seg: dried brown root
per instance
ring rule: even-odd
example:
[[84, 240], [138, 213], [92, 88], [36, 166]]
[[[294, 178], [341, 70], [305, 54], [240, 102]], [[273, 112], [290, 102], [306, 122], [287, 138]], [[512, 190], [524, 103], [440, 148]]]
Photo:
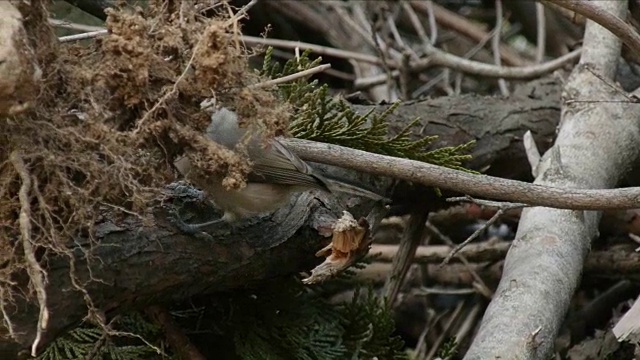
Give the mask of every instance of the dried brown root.
[[[184, 6], [168, 7], [166, 1], [152, 0], [146, 9], [115, 8], [108, 13], [106, 36], [87, 44], [58, 44], [51, 30], [44, 1], [34, 0], [11, 8], [11, 2], [0, 2], [0, 115], [0, 262], [8, 265], [0, 269], [0, 332], [20, 337], [9, 319], [11, 302], [17, 293], [25, 292], [39, 305], [40, 314], [32, 352], [37, 349], [49, 315], [46, 292], [47, 272], [40, 256], [67, 258], [76, 236], [88, 238], [91, 242], [79, 250], [88, 254], [101, 240], [95, 236], [94, 223], [105, 217], [116, 223], [124, 213], [134, 213], [150, 222], [149, 203], [158, 199], [164, 186], [177, 179], [170, 166], [178, 155], [186, 154], [202, 172], [224, 172], [239, 184], [249, 169], [246, 159], [223, 151], [203, 136], [209, 119], [197, 104], [213, 95], [224, 106], [238, 109], [242, 121], [262, 121], [272, 134], [287, 128], [289, 107], [270, 89], [247, 87], [263, 80], [248, 65], [248, 52], [241, 46], [238, 20], [242, 14], [223, 12], [212, 18], [201, 17], [194, 1], [184, 2]], [[71, 275], [73, 287], [86, 300], [90, 320], [105, 324], [83, 286], [89, 281], [105, 281], [91, 274], [90, 279], [77, 279], [75, 269], [88, 264], [71, 263]], [[22, 96], [18, 83], [34, 95], [32, 106], [20, 110], [5, 102], [8, 93]], [[35, 61], [41, 66], [43, 80], [36, 92], [34, 87]], [[15, 340], [31, 345], [31, 338]], [[87, 263], [97, 260], [87, 255]]]
[[27, 263], [27, 270], [33, 287], [36, 293], [40, 309], [38, 320], [36, 337], [32, 345], [31, 351], [31, 355], [35, 357], [37, 348], [42, 336], [42, 332], [46, 330], [49, 316], [49, 312], [47, 306], [47, 297], [45, 285], [47, 274], [36, 259], [35, 252], [32, 242], [31, 209], [29, 195], [31, 188], [31, 177], [20, 154], [16, 152], [11, 152], [10, 159], [12, 164], [18, 173], [22, 181], [19, 193], [19, 198], [21, 206], [19, 218], [20, 229], [25, 259]]

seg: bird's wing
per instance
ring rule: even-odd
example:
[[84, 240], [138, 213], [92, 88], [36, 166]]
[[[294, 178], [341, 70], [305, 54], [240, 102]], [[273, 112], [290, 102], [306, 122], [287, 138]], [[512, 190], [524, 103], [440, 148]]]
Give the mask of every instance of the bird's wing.
[[324, 179], [319, 175], [314, 172], [312, 168], [289, 150], [277, 140], [273, 139], [269, 143], [268, 147], [264, 148], [257, 141], [250, 145], [250, 158], [253, 162], [253, 172], [252, 181], [270, 182], [291, 185], [299, 185], [329, 191], [328, 187]]

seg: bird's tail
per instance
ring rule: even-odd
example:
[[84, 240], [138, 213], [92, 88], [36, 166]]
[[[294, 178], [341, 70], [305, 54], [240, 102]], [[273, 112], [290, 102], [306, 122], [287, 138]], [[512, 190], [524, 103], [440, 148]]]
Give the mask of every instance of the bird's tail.
[[331, 192], [340, 192], [356, 196], [365, 197], [371, 199], [375, 201], [381, 201], [385, 203], [389, 203], [392, 201], [385, 197], [371, 191], [364, 189], [359, 186], [349, 184], [342, 181], [334, 180], [336, 179], [325, 178], [328, 187]]

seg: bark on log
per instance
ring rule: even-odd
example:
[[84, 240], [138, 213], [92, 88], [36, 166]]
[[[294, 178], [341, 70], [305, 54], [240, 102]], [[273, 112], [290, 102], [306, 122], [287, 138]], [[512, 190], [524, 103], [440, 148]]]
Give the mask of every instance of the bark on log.
[[104, 11], [107, 8], [115, 6], [116, 2], [115, 0], [64, 0], [68, 3], [97, 18], [102, 20], [106, 20], [106, 15]]
[[[158, 205], [149, 210], [154, 214], [155, 223], [145, 225], [136, 216], [122, 219], [107, 211], [98, 226], [98, 242], [91, 250], [91, 262], [88, 268], [81, 248], [75, 248], [76, 274], [81, 281], [90, 280], [89, 269], [99, 281], [87, 282], [87, 290], [95, 307], [109, 316], [128, 309], [143, 307], [147, 304], [178, 301], [195, 294], [210, 293], [254, 284], [260, 280], [309, 269], [320, 260], [313, 255], [329, 241], [322, 235], [345, 207], [327, 196], [305, 194], [293, 201], [291, 206], [279, 211], [272, 216], [255, 219], [234, 229], [223, 227], [210, 230], [213, 241], [180, 234], [166, 219], [166, 210]], [[554, 84], [548, 97], [532, 98], [520, 97], [506, 98], [478, 97], [444, 98], [403, 105], [394, 119], [398, 129], [412, 121], [415, 114], [429, 114], [422, 117], [416, 136], [436, 134], [443, 136], [438, 145], [456, 145], [478, 138], [479, 144], [474, 151], [480, 159], [472, 161], [475, 168], [489, 167], [517, 154], [516, 159], [526, 159], [518, 136], [531, 128], [546, 139], [552, 138], [558, 116], [558, 84]], [[68, 258], [49, 257], [47, 265], [49, 275], [48, 296], [51, 316], [41, 344], [45, 346], [62, 331], [78, 323], [88, 312], [81, 292], [74, 290], [69, 278]], [[10, 340], [5, 322], [0, 325], [0, 355], [15, 354], [17, 349], [29, 347], [34, 338], [38, 313], [36, 305], [18, 296], [14, 308], [7, 310], [17, 338]], [[184, 217], [187, 222], [207, 221], [214, 216], [209, 208], [190, 202], [186, 210], [198, 218]], [[362, 174], [344, 173], [359, 182], [382, 189], [390, 187], [387, 180], [374, 179]], [[350, 210], [356, 218], [367, 215], [372, 209], [372, 204], [365, 202]], [[88, 246], [87, 239], [77, 239], [79, 245]], [[529, 172], [527, 165], [523, 165], [520, 174]], [[367, 107], [357, 106], [358, 111], [366, 111]], [[383, 111], [386, 106], [379, 106], [377, 111]], [[327, 169], [334, 175], [337, 169]]]
[[[307, 269], [318, 260], [313, 255], [329, 241], [318, 232], [327, 230], [339, 209], [331, 199], [318, 200], [308, 193], [293, 200], [291, 204], [271, 216], [253, 219], [234, 228], [223, 226], [208, 231], [214, 240], [180, 234], [166, 218], [166, 210], [159, 206], [154, 209], [154, 223], [147, 226], [133, 216], [120, 222], [107, 218], [97, 227], [98, 243], [88, 253], [88, 261], [79, 246], [90, 247], [87, 239], [79, 239], [75, 249], [78, 283], [86, 283], [86, 289], [95, 307], [109, 318], [122, 310], [142, 307], [151, 303], [169, 303], [183, 300], [195, 294], [218, 292], [258, 282], [263, 279]], [[69, 260], [64, 257], [52, 257], [48, 262], [48, 304], [51, 316], [41, 343], [46, 345], [63, 330], [79, 322], [88, 312], [81, 292], [75, 290], [70, 280]], [[16, 296], [16, 304], [8, 312], [18, 344], [24, 348], [29, 347], [35, 336], [38, 310], [36, 305]], [[2, 327], [0, 354], [6, 354], [12, 346], [6, 328]], [[192, 211], [202, 214], [201, 210], [192, 204], [186, 206]]]
[[[477, 141], [471, 153], [473, 158], [464, 166], [494, 176], [520, 180], [533, 180], [521, 138], [527, 130], [531, 131], [540, 151], [546, 151], [554, 140], [560, 114], [560, 82], [553, 78], [544, 78], [521, 85], [509, 98], [488, 96], [464, 95], [457, 97], [442, 97], [421, 101], [404, 103], [388, 117], [392, 136], [402, 130], [412, 119], [419, 118], [418, 124], [411, 130], [414, 139], [437, 135], [439, 139], [431, 145], [431, 149], [464, 144], [470, 141]], [[371, 106], [354, 104], [353, 109], [362, 114], [371, 110]], [[389, 105], [377, 105], [375, 111], [379, 113], [388, 109]]]

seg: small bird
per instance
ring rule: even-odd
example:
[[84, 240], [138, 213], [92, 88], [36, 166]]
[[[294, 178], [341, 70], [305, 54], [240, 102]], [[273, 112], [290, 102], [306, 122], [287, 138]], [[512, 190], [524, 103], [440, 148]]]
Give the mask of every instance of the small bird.
[[248, 176], [246, 186], [240, 189], [227, 189], [222, 185], [223, 175], [204, 176], [192, 167], [188, 158], [183, 156], [174, 163], [180, 173], [207, 193], [213, 204], [224, 212], [222, 218], [200, 224], [180, 224], [182, 229], [187, 232], [195, 232], [200, 228], [222, 222], [232, 223], [241, 219], [274, 211], [286, 204], [294, 193], [315, 189], [331, 193], [333, 190], [371, 198], [377, 201], [384, 200], [384, 197], [359, 187], [325, 177], [319, 174], [309, 165], [293, 153], [275, 138], [265, 143], [263, 133], [257, 129], [240, 128], [236, 113], [224, 107], [211, 114], [211, 122], [206, 131], [207, 138], [230, 149], [234, 149], [241, 142], [245, 144], [247, 156], [253, 164], [252, 169]]

